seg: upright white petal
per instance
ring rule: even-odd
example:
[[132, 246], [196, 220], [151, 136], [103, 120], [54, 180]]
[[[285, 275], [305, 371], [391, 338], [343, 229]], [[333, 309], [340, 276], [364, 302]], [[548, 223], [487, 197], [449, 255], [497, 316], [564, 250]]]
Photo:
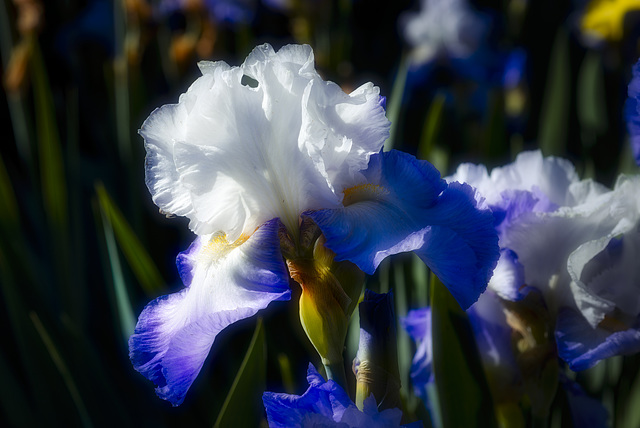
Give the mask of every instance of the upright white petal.
[[290, 230], [297, 228], [299, 214], [307, 209], [334, 208], [341, 205], [343, 188], [352, 185], [359, 171], [366, 167], [370, 155], [380, 150], [389, 133], [389, 123], [380, 102], [379, 89], [367, 83], [348, 96], [335, 83], [323, 81], [314, 68], [312, 49], [308, 46], [288, 45], [276, 53], [269, 44], [256, 47], [241, 67], [231, 67], [223, 62], [204, 62], [199, 65], [203, 74], [180, 99], [177, 105], [165, 106], [151, 114], [141, 129], [147, 148], [147, 183], [155, 201], [163, 211], [189, 217], [191, 229], [199, 235], [223, 231], [231, 241], [243, 234], [251, 234], [261, 223], [279, 217]]

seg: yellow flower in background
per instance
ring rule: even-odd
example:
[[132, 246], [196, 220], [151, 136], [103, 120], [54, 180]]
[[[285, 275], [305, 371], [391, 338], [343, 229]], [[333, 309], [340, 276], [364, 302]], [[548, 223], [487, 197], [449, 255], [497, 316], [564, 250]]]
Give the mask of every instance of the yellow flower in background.
[[624, 20], [627, 13], [640, 9], [640, 0], [592, 0], [587, 6], [581, 21], [580, 25], [582, 32], [588, 35], [610, 41], [620, 41], [624, 33]]

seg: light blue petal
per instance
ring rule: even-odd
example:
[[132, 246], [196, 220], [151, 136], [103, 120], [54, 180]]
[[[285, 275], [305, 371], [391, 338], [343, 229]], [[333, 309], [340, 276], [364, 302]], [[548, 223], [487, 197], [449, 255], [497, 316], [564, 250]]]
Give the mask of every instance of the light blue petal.
[[134, 333], [129, 340], [130, 357], [135, 369], [157, 385], [156, 391], [159, 396], [175, 405], [181, 404], [188, 390], [200, 371], [218, 333], [233, 323], [251, 316], [274, 300], [288, 300], [290, 296], [288, 276], [279, 248], [278, 230], [281, 223], [275, 219], [264, 224], [244, 243], [221, 248], [204, 243], [194, 245], [177, 259], [182, 277], [189, 286], [179, 292], [158, 298], [147, 305], [140, 316]]
[[588, 369], [601, 360], [618, 355], [625, 355], [640, 352], [640, 320], [636, 320], [634, 325], [626, 330], [611, 332], [599, 327], [593, 329], [583, 316], [576, 311], [566, 308], [559, 311], [555, 334], [558, 350], [558, 355], [567, 362], [572, 370], [577, 371]]
[[383, 259], [390, 255], [413, 251], [435, 272], [465, 309], [475, 301], [484, 290], [499, 257], [498, 240], [493, 224], [494, 220], [491, 210], [478, 208], [475, 190], [466, 184], [452, 183], [448, 185], [439, 177], [439, 173], [431, 164], [404, 153], [394, 150], [372, 156], [368, 169], [363, 173], [369, 186], [373, 186], [375, 191], [362, 191], [354, 202], [340, 209], [306, 212], [318, 225], [327, 239], [326, 246], [336, 253], [336, 260], [349, 260], [365, 272], [372, 274]]

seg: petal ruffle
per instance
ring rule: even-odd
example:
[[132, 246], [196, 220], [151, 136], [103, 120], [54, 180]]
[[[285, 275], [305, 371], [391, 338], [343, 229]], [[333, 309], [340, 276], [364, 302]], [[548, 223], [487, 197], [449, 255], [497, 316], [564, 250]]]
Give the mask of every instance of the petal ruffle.
[[[390, 125], [380, 104], [379, 88], [367, 83], [348, 95], [338, 85], [323, 80], [314, 68], [313, 53], [309, 46], [289, 45], [276, 52], [267, 44], [255, 48], [241, 67], [231, 67], [223, 62], [200, 62], [199, 66], [203, 74], [180, 99], [178, 104], [165, 106], [152, 113], [141, 129], [147, 152], [147, 184], [157, 205], [166, 212], [190, 218], [190, 228], [199, 235], [222, 231], [232, 240], [249, 233], [267, 220], [278, 217], [290, 231], [297, 227], [299, 213], [306, 209], [340, 207], [341, 192], [346, 182], [350, 183], [367, 164], [370, 155], [378, 152], [388, 136]], [[253, 80], [252, 84], [244, 83], [247, 77]]]
[[470, 306], [484, 290], [498, 259], [498, 240], [493, 225], [493, 216], [490, 210], [479, 210], [475, 191], [468, 185], [457, 183], [446, 184], [434, 167], [426, 161], [420, 161], [410, 155], [395, 150], [372, 156], [368, 169], [363, 172], [365, 183], [345, 191], [344, 208], [322, 210], [304, 213], [317, 223], [327, 240], [326, 246], [336, 253], [336, 260], [349, 260], [365, 272], [372, 274], [383, 259], [390, 255], [413, 250], [440, 278], [456, 298], [463, 308]]
[[135, 369], [157, 385], [156, 391], [159, 396], [175, 405], [179, 405], [198, 374], [218, 333], [233, 323], [251, 316], [274, 300], [288, 300], [290, 296], [287, 273], [279, 248], [278, 229], [281, 223], [276, 218], [266, 223], [244, 242], [228, 244], [222, 237], [198, 238], [199, 242], [193, 245], [178, 258], [180, 274], [189, 287], [170, 295], [160, 297], [147, 305], [140, 316], [134, 333], [129, 340], [130, 357]]

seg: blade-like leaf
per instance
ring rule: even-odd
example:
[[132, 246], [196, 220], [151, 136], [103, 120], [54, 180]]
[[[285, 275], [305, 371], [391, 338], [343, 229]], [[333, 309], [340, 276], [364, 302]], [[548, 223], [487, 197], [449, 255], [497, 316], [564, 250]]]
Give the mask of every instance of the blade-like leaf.
[[257, 324], [249, 347], [234, 381], [215, 423], [213, 428], [237, 426], [258, 426], [263, 414], [261, 397], [266, 385], [266, 345], [262, 319], [258, 318]]
[[157, 268], [131, 227], [113, 201], [110, 197], [103, 185], [99, 183], [96, 186], [96, 191], [101, 209], [105, 214], [106, 219], [110, 222], [118, 244], [138, 281], [146, 293], [151, 296], [157, 295], [164, 290], [164, 282]]
[[29, 315], [33, 324], [48, 352], [50, 357], [58, 370], [66, 386], [80, 417], [83, 426], [88, 427], [92, 426], [91, 420], [79, 390], [74, 379], [70, 372], [68, 367], [46, 329], [35, 312], [31, 311]]
[[388, 151], [395, 147], [394, 146], [398, 137], [398, 132], [400, 123], [400, 114], [402, 107], [403, 96], [405, 89], [409, 65], [409, 60], [408, 56], [403, 54], [400, 60], [399, 66], [394, 81], [391, 94], [387, 104], [387, 116], [391, 123], [390, 135], [384, 146], [384, 150]]
[[119, 321], [120, 329], [123, 336], [123, 343], [127, 343], [129, 336], [134, 332], [136, 321], [127, 290], [127, 288], [120, 264], [120, 260], [112, 225], [101, 204], [100, 209], [101, 221], [104, 232], [105, 240], [112, 277], [117, 310], [116, 310]]
[[570, 83], [569, 56], [569, 45], [568, 36], [563, 29], [559, 30], [554, 43], [549, 64], [549, 68], [540, 119], [539, 140], [540, 147], [545, 155], [561, 155], [565, 153], [569, 115]]
[[443, 427], [463, 427], [470, 428], [484, 426], [495, 426], [495, 416], [491, 397], [471, 328], [467, 316], [444, 285], [434, 276], [432, 283], [432, 311], [433, 369], [440, 408]]

